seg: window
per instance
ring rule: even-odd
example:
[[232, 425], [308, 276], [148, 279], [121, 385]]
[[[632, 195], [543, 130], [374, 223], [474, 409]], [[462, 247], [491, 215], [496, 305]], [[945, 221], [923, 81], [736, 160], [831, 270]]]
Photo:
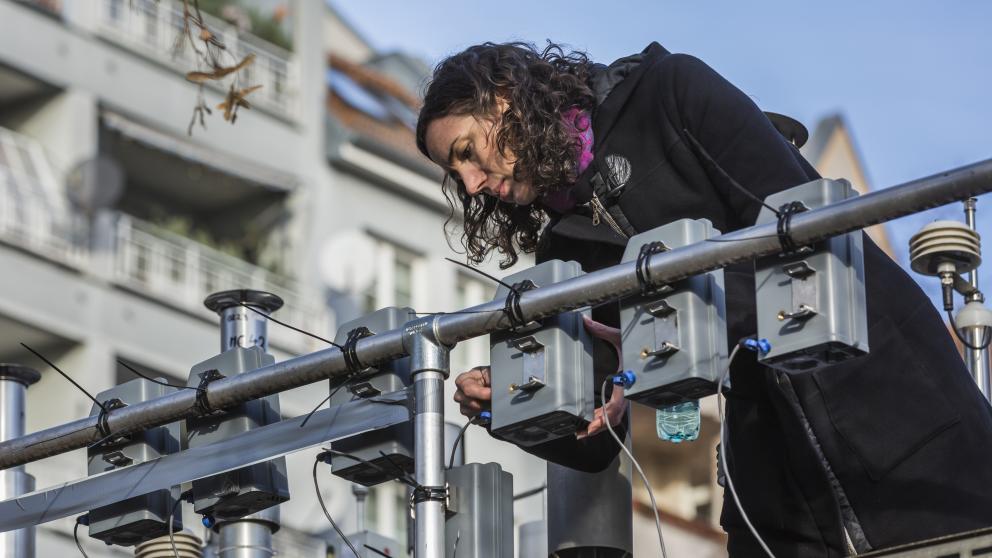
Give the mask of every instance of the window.
[[359, 296], [364, 311], [369, 312], [385, 307], [401, 307], [406, 306], [415, 308], [421, 298], [419, 290], [423, 288], [423, 282], [418, 278], [423, 268], [423, 259], [416, 253], [384, 240], [377, 240], [373, 264], [376, 270], [375, 279]]

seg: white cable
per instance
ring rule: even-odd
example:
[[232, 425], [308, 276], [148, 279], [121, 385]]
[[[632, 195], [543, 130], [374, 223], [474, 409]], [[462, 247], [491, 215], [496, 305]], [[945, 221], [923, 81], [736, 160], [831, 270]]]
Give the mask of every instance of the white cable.
[[648, 492], [654, 514], [656, 527], [663, 558], [667, 558], [667, 552], [663, 536], [658, 508], [651, 485], [638, 462], [632, 453], [620, 439], [614, 431], [606, 411], [606, 402], [605, 398], [606, 386], [610, 379], [608, 376], [601, 386], [601, 398], [603, 419], [610, 434], [618, 444], [621, 450], [629, 457], [646, 487]]
[[758, 533], [745, 512], [736, 491], [727, 462], [726, 457], [728, 450], [722, 394], [724, 384], [729, 374], [731, 364], [740, 348], [738, 343], [731, 352], [725, 369], [719, 377], [717, 395], [717, 401], [720, 424], [720, 459], [726, 480], [734, 501], [739, 512], [750, 531], [767, 555], [771, 558], [776, 558], [772, 552]]

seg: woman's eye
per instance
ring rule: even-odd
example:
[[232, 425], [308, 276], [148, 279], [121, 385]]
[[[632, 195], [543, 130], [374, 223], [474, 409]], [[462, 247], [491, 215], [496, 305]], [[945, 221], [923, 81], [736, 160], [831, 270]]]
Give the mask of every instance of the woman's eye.
[[466, 146], [464, 150], [462, 151], [461, 156], [461, 160], [467, 160], [471, 158], [472, 153], [471, 146]]

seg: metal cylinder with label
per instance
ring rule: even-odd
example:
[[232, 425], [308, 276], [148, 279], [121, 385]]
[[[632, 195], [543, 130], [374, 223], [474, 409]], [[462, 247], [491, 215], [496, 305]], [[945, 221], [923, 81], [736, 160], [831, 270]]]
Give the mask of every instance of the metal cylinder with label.
[[[265, 317], [283, 306], [283, 299], [273, 294], [254, 290], [242, 289], [214, 293], [205, 299], [204, 306], [217, 313], [221, 320], [221, 353], [236, 348], [248, 348], [257, 347], [268, 353], [267, 321]], [[273, 555], [272, 534], [279, 529], [279, 507], [273, 506], [242, 518], [218, 523], [219, 540], [217, 554], [221, 558], [267, 558]]]
[[[31, 368], [15, 364], [0, 363], [0, 442], [24, 436], [25, 427], [25, 398], [27, 388], [41, 379], [40, 373]], [[33, 558], [35, 554], [35, 535], [34, 528], [19, 529], [0, 533], [0, 558]], [[31, 492], [35, 487], [35, 479], [24, 471], [24, 465], [0, 471], [0, 501]]]

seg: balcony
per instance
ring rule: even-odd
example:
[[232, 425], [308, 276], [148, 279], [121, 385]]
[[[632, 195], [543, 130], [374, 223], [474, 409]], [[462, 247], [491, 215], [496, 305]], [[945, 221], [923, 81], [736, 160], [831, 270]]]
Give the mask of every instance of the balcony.
[[66, 200], [60, 192], [51, 165], [40, 146], [30, 138], [0, 127], [0, 238], [14, 246], [73, 267], [81, 267], [87, 263], [88, 255], [87, 247], [89, 235], [86, 220], [68, 210]]
[[[36, 255], [58, 264], [208, 320], [216, 319], [202, 304], [205, 296], [220, 290], [251, 288], [275, 293], [284, 299], [286, 305], [277, 313], [280, 319], [309, 331], [326, 331], [330, 324], [326, 305], [314, 293], [306, 293], [295, 280], [222, 252], [214, 248], [119, 211], [103, 211], [93, 217], [83, 215], [69, 205], [54, 171], [41, 146], [31, 138], [0, 127], [0, 244]], [[302, 351], [316, 349], [308, 338], [276, 328], [272, 332], [273, 342], [289, 350]]]
[[207, 314], [202, 303], [207, 294], [224, 290], [250, 288], [275, 293], [284, 298], [285, 306], [277, 313], [280, 319], [308, 331], [325, 331], [328, 325], [326, 313], [320, 310], [325, 306], [318, 301], [303, 295], [295, 281], [239, 259], [197, 242], [122, 213], [112, 213], [114, 240], [112, 281], [117, 284], [198, 314]]
[[[183, 2], [171, 0], [97, 0], [95, 4], [97, 31], [106, 38], [176, 70], [182, 74], [198, 68], [191, 48], [187, 43], [183, 49], [176, 50], [177, 39], [183, 31]], [[215, 35], [220, 38], [232, 56], [231, 64], [250, 54], [255, 54], [254, 63], [245, 70], [246, 83], [263, 87], [251, 96], [253, 104], [277, 115], [293, 119], [298, 115], [298, 64], [292, 52], [245, 32], [207, 13], [203, 13], [204, 22]], [[223, 91], [219, 85], [212, 83], [208, 86]]]

